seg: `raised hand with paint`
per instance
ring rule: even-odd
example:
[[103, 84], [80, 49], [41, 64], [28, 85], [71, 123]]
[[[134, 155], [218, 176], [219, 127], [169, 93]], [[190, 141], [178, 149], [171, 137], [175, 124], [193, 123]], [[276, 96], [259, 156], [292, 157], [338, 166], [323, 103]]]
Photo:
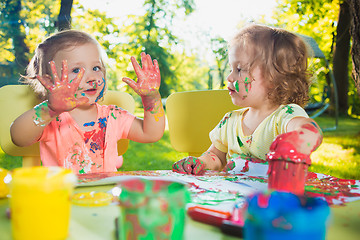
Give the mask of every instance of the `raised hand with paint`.
[[48, 38], [38, 46], [26, 72], [23, 81], [31, 86], [42, 102], [38, 105], [19, 116], [13, 123], [10, 130], [13, 142], [19, 146], [28, 146], [39, 141], [41, 158], [43, 166], [60, 166], [72, 169], [77, 173], [102, 172], [116, 171], [121, 165], [117, 151], [117, 141], [121, 139], [128, 139], [140, 142], [155, 142], [162, 137], [165, 125], [164, 116], [160, 114], [162, 107], [158, 90], [160, 83], [159, 67], [150, 66], [142, 71], [138, 71], [141, 87], [136, 88], [143, 92], [148, 91], [145, 95], [153, 99], [152, 103], [157, 106], [157, 119], [149, 117], [146, 110], [144, 114], [144, 119], [137, 118], [125, 110], [113, 105], [99, 105], [106, 91], [106, 71], [99, 43], [90, 35], [80, 31], [70, 30], [56, 33]]
[[[146, 127], [149, 132], [156, 124], [163, 124], [165, 116], [163, 108], [159, 91], [161, 79], [160, 72], [157, 60], [152, 61], [150, 55], [141, 52], [142, 69], [133, 56], [131, 58], [131, 62], [136, 73], [138, 77], [138, 81], [136, 82], [129, 78], [125, 77], [123, 79], [142, 99], [144, 110], [144, 121], [146, 118], [147, 122], [144, 122], [144, 131]], [[139, 134], [133, 134], [136, 136]]]
[[[322, 143], [322, 133], [315, 121], [310, 118], [303, 108], [308, 99], [309, 79], [309, 74], [307, 70], [307, 48], [303, 40], [298, 36], [285, 30], [254, 24], [250, 24], [238, 32], [229, 43], [228, 55], [231, 73], [227, 77], [229, 93], [233, 103], [241, 109], [227, 113], [215, 128], [210, 132], [211, 146], [203, 155], [197, 158], [189, 157], [180, 160], [173, 165], [173, 171], [182, 173], [195, 174], [203, 174], [206, 169], [213, 170], [218, 170], [246, 172], [253, 166], [260, 165], [252, 163], [264, 163], [268, 162], [267, 154], [281, 158], [294, 158], [294, 150], [302, 158], [308, 160], [311, 153]], [[201, 171], [194, 171], [200, 167]]]
[[74, 79], [69, 79], [67, 62], [65, 59], [62, 63], [61, 73], [61, 80], [59, 79], [54, 61], [50, 61], [51, 70], [53, 75], [54, 82], [48, 75], [44, 76], [37, 76], [37, 78], [42, 84], [48, 92], [48, 100], [39, 105], [35, 108], [39, 121], [44, 118], [44, 115], [48, 112], [50, 117], [58, 115], [66, 111], [70, 111], [79, 106], [89, 101], [87, 97], [76, 98], [76, 93], [84, 73], [84, 69], [80, 69], [79, 73], [77, 75]]

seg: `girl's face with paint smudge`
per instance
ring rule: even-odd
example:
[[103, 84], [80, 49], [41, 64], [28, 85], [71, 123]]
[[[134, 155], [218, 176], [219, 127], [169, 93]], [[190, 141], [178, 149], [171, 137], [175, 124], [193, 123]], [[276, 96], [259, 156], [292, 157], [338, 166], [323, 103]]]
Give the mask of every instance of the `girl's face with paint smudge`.
[[231, 69], [230, 73], [227, 77], [229, 93], [231, 97], [234, 104], [241, 107], [255, 107], [263, 102], [267, 97], [266, 90], [263, 83], [263, 78], [259, 67], [254, 67], [250, 75], [249, 70], [249, 64], [251, 60], [243, 50], [243, 49], [237, 46], [229, 48], [229, 64]]
[[89, 102], [85, 105], [93, 104], [101, 98], [103, 93], [105, 89], [105, 77], [104, 72], [103, 65], [101, 61], [101, 56], [100, 51], [98, 47], [95, 43], [88, 43], [76, 46], [65, 49], [60, 51], [56, 53], [53, 60], [55, 61], [57, 71], [59, 76], [61, 76], [61, 68], [62, 60], [67, 60], [68, 68], [68, 79], [72, 80], [76, 77], [82, 67], [85, 71], [78, 89], [75, 95], [78, 97], [84, 96], [89, 98]]

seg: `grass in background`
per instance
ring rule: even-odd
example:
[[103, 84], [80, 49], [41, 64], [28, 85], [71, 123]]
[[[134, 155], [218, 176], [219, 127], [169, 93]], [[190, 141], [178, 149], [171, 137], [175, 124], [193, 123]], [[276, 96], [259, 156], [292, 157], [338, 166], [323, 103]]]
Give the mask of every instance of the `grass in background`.
[[0, 167], [6, 169], [10, 170], [15, 168], [23, 166], [22, 165], [22, 157], [18, 157], [12, 156], [5, 154], [1, 148], [0, 149]]
[[[320, 146], [311, 156], [312, 161], [312, 165], [309, 170], [315, 172], [319, 172], [341, 178], [354, 179], [360, 179], [360, 120], [358, 119], [347, 117], [341, 117], [339, 121], [338, 127], [336, 131], [325, 131], [323, 143]], [[322, 128], [326, 128], [334, 126], [334, 119], [327, 117], [320, 117], [315, 119]]]
[[[336, 131], [325, 131], [322, 145], [311, 155], [312, 165], [309, 170], [313, 172], [328, 174], [336, 177], [350, 179], [360, 179], [360, 120], [348, 117], [339, 119], [338, 127]], [[120, 171], [147, 170], [170, 170], [172, 165], [175, 161], [179, 160], [187, 155], [186, 153], [180, 153], [175, 151], [171, 146], [168, 131], [166, 130], [162, 139], [155, 143], [150, 144], [146, 144], [131, 142], [128, 150], [124, 155], [124, 164]], [[9, 156], [4, 153], [0, 150], [0, 167], [11, 169], [21, 166], [21, 158]], [[334, 126], [334, 119], [329, 117], [319, 117], [315, 119], [322, 128], [328, 128]]]
[[172, 168], [172, 164], [176, 161], [187, 156], [187, 153], [180, 153], [175, 151], [172, 147], [170, 143], [169, 132], [166, 130], [161, 140], [155, 143], [147, 144], [134, 142], [130, 142], [129, 148], [124, 155], [124, 161], [123, 166], [118, 170], [124, 171], [147, 170], [169, 170]]

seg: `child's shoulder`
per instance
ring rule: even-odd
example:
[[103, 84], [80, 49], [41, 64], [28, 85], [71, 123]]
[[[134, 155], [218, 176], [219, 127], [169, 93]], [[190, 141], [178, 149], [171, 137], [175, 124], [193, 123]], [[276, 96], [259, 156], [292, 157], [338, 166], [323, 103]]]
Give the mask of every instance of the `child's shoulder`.
[[280, 113], [295, 114], [293, 113], [300, 112], [305, 112], [305, 110], [300, 106], [296, 104], [292, 103], [292, 104], [281, 105], [278, 109], [277, 111]]
[[247, 108], [240, 108], [242, 109], [233, 110], [229, 112], [227, 112], [224, 116], [224, 118], [228, 118], [240, 116], [247, 110], [249, 109]]
[[275, 112], [274, 117], [281, 118], [291, 118], [300, 116], [304, 117], [308, 117], [308, 116], [305, 110], [300, 106], [296, 104], [288, 104], [286, 105], [281, 105]]

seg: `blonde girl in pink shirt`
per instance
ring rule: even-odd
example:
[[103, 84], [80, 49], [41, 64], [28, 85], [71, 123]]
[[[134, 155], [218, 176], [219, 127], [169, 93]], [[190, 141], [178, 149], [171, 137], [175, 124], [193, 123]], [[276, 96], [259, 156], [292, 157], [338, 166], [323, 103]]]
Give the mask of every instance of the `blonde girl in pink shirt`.
[[118, 166], [117, 141], [123, 138], [138, 142], [147, 143], [158, 141], [163, 135], [165, 124], [165, 118], [159, 90], [161, 80], [157, 60], [152, 61], [151, 57], [145, 53], [141, 54], [142, 68], [132, 56], [131, 61], [138, 78], [137, 82], [126, 77], [122, 79], [142, 98], [144, 109], [144, 118], [141, 119], [116, 106], [102, 106], [97, 103], [103, 96], [106, 89], [106, 71], [98, 42], [93, 37], [86, 33], [74, 30], [66, 30], [53, 35], [48, 38], [38, 46], [24, 76], [24, 81], [32, 87], [43, 102], [19, 116], [13, 123], [10, 130], [13, 142], [20, 147], [28, 146], [39, 141], [41, 159], [43, 166], [60, 166], [73, 169], [77, 173], [103, 172], [116, 171]]

